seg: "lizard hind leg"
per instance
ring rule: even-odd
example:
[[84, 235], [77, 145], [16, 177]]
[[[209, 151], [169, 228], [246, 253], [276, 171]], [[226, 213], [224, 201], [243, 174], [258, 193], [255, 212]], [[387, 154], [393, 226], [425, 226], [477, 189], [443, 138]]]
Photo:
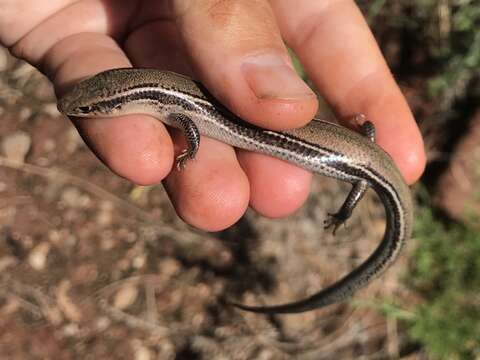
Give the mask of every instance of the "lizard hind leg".
[[334, 236], [339, 227], [343, 224], [349, 219], [352, 214], [353, 210], [357, 205], [360, 200], [361, 200], [368, 189], [368, 183], [362, 180], [354, 184], [352, 188], [344, 202], [339, 211], [333, 214], [329, 213], [328, 216], [330, 216], [324, 221], [325, 229], [332, 227]]

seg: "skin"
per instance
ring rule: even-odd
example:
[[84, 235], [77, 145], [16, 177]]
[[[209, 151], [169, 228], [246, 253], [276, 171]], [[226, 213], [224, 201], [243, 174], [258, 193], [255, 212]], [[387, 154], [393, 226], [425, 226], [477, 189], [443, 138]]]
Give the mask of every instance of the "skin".
[[[52, 80], [59, 95], [75, 82], [109, 68], [134, 66], [159, 68], [184, 73], [203, 82], [210, 92], [240, 117], [257, 125], [277, 130], [302, 126], [312, 118], [318, 106], [315, 96], [293, 72], [283, 40], [296, 52], [312, 81], [340, 118], [345, 118], [357, 113], [363, 113], [376, 125], [378, 142], [394, 159], [408, 183], [414, 183], [424, 170], [425, 158], [421, 136], [406, 102], [392, 76], [364, 19], [353, 1], [296, 1], [294, 5], [290, 0], [205, 0], [201, 1], [185, 0], [170, 1], [60, 0], [39, 2], [34, 0], [4, 0], [0, 6], [0, 43], [9, 48], [12, 53], [36, 66]], [[147, 116], [126, 116], [121, 118], [73, 122], [94, 153], [115, 173], [137, 184], [152, 184], [162, 181], [179, 215], [192, 226], [211, 231], [221, 230], [235, 223], [249, 206], [265, 216], [276, 217], [288, 215], [300, 207], [308, 195], [312, 174], [287, 163], [262, 155], [236, 150], [215, 140], [204, 138], [195, 162], [190, 163], [187, 171], [170, 173], [175, 153], [184, 147], [182, 136], [165, 128], [161, 123]]]

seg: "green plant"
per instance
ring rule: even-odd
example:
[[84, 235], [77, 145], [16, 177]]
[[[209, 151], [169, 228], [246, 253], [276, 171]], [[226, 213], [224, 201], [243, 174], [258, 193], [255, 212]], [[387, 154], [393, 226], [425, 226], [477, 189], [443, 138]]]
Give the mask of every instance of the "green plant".
[[[417, 34], [413, 45], [417, 57], [428, 59], [428, 68], [433, 70], [426, 83], [426, 93], [438, 102], [442, 110], [449, 109], [455, 100], [464, 96], [467, 92], [472, 93], [480, 90], [468, 88], [479, 78], [480, 58], [480, 8], [478, 0], [425, 0], [410, 2], [376, 0], [369, 3], [365, 9], [367, 17], [373, 28], [389, 27], [398, 36], [403, 33], [412, 34]], [[405, 46], [412, 45], [410, 40]], [[414, 61], [408, 65], [415, 66]], [[384, 28], [383, 33], [387, 32]]]
[[412, 269], [408, 277], [413, 288], [422, 295], [425, 300], [422, 304], [418, 305], [414, 311], [416, 315], [410, 323], [408, 333], [412, 339], [424, 345], [427, 352], [436, 358], [445, 359], [474, 359], [480, 357], [480, 234], [472, 228], [460, 225], [446, 226], [434, 217], [430, 209], [425, 208], [420, 211], [420, 215], [415, 227], [415, 233], [419, 245], [412, 259]]
[[439, 40], [437, 44], [432, 50], [433, 55], [441, 64], [442, 72], [429, 80], [428, 85], [429, 94], [433, 97], [439, 96], [449, 98], [458, 96], [458, 94], [450, 94], [453, 90], [458, 93], [464, 91], [468, 84], [474, 77], [478, 77], [478, 70], [480, 67], [480, 6], [472, 1], [468, 1], [462, 6], [450, 6], [443, 21], [446, 25], [444, 27], [443, 35], [439, 36]]

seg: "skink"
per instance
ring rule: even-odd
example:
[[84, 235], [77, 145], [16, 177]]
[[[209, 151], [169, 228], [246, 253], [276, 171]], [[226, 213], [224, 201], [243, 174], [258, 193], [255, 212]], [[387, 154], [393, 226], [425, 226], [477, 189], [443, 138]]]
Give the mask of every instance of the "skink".
[[180, 129], [186, 137], [187, 147], [177, 158], [177, 165], [180, 170], [189, 159], [194, 159], [200, 143], [200, 134], [240, 148], [269, 155], [286, 161], [316, 173], [351, 183], [353, 187], [339, 211], [326, 221], [326, 226], [337, 227], [350, 217], [352, 211], [370, 186], [377, 193], [384, 205], [386, 216], [386, 229], [383, 239], [377, 248], [361, 265], [333, 284], [306, 299], [275, 306], [251, 306], [233, 303], [243, 310], [269, 314], [305, 312], [347, 299], [356, 291], [384, 272], [397, 258], [402, 247], [411, 234], [413, 210], [410, 191], [399, 171], [388, 154], [375, 144], [373, 123], [367, 122], [362, 125], [363, 135], [329, 122], [313, 119], [306, 127], [280, 132], [271, 131], [248, 124], [229, 111], [211, 96], [201, 84], [176, 73], [149, 69], [115, 69], [100, 73], [79, 83], [59, 100], [58, 107], [61, 113], [75, 117], [110, 117], [128, 114], [148, 114], [169, 125]]

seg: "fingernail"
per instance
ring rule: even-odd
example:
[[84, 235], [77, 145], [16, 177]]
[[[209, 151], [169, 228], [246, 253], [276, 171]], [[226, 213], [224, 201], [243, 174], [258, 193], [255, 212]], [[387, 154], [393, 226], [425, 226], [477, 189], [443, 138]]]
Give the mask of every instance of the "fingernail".
[[278, 99], [297, 100], [316, 96], [308, 86], [284, 60], [279, 55], [273, 54], [267, 54], [263, 53], [248, 57], [244, 59], [241, 69], [250, 88], [259, 99]]

